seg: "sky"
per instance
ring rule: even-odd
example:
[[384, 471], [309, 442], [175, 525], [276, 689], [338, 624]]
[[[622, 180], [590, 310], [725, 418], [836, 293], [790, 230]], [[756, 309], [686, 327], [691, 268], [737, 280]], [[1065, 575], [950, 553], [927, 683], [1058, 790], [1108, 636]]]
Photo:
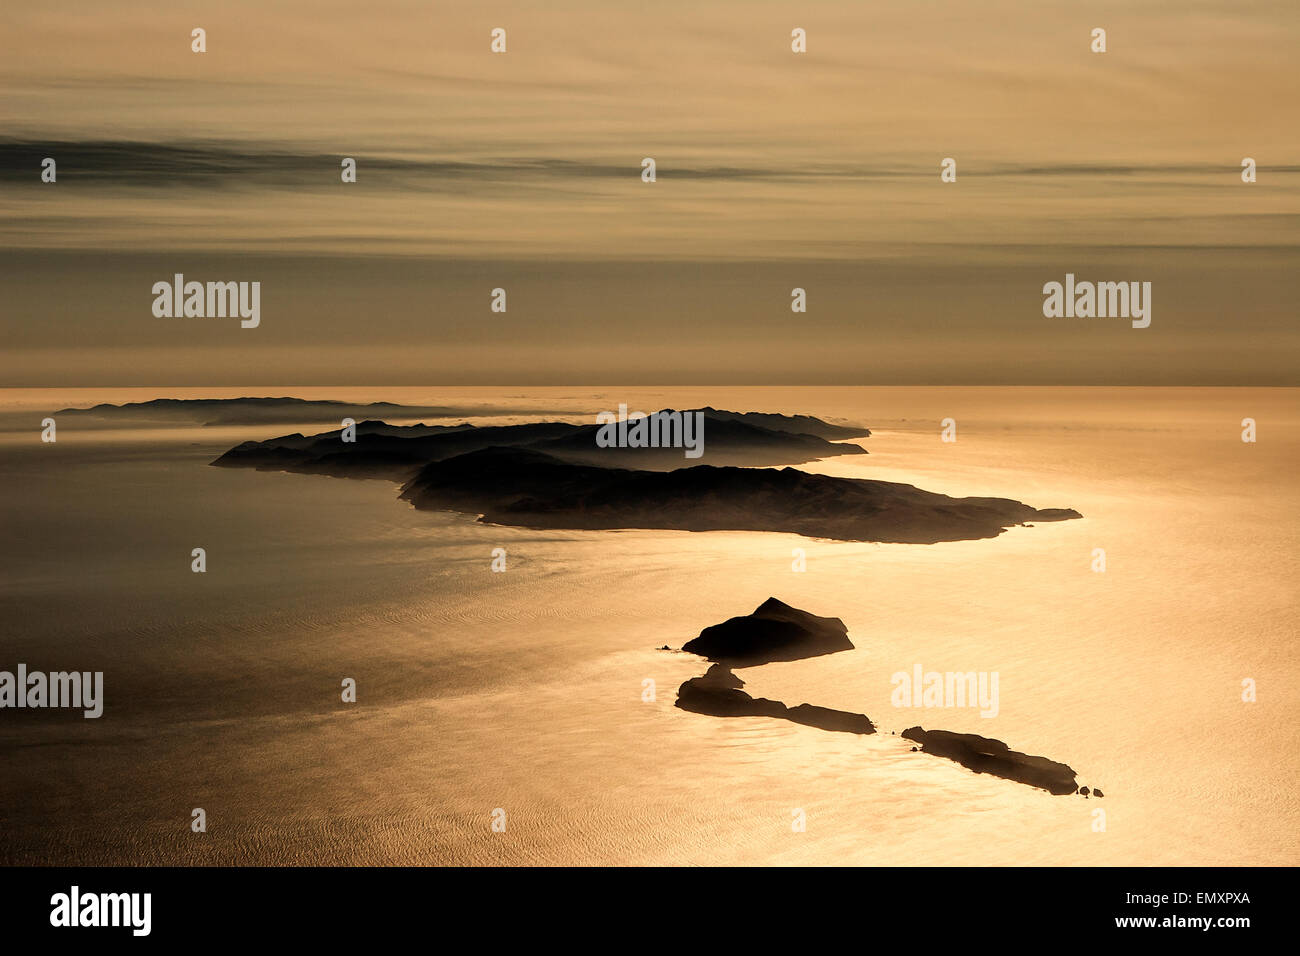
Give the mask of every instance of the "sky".
[[[1294, 290], [1300, 267], [1300, 5], [1291, 0], [780, 2], [297, 2], [53, 2], [0, 8], [0, 316], [0, 386], [110, 386], [693, 384], [1010, 384], [1295, 385], [1300, 345]], [[1042, 286], [1070, 273], [1080, 280], [1152, 282], [1152, 325], [1138, 330], [1124, 320], [1044, 318]], [[261, 281], [261, 324], [154, 316], [152, 285], [177, 273], [198, 281]], [[357, 182], [340, 182], [342, 158], [357, 159]], [[1258, 182], [1241, 182], [1242, 158], [1257, 160]], [[57, 183], [41, 182], [42, 158], [57, 160]], [[492, 289], [507, 289], [507, 312], [490, 311]], [[807, 312], [791, 312], [791, 289], [806, 289]], [[793, 28], [807, 31], [807, 53], [790, 51]], [[191, 52], [193, 28], [206, 29], [207, 53]], [[506, 53], [489, 50], [494, 27], [506, 29]], [[940, 181], [943, 158], [956, 159], [957, 182]], [[1106, 29], [1107, 52], [1090, 51], [1095, 27]], [[655, 158], [656, 182], [641, 181], [643, 158]]]

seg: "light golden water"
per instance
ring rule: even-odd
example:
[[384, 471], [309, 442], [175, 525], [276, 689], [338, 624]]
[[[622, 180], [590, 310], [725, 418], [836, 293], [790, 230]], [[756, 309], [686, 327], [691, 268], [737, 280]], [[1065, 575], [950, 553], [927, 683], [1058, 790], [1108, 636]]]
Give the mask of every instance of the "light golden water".
[[[13, 390], [0, 394], [0, 476], [5, 544], [0, 565], [0, 668], [104, 670], [106, 711], [99, 721], [61, 712], [0, 710], [0, 862], [72, 863], [1300, 864], [1300, 656], [1296, 648], [1300, 401], [1291, 389], [271, 389], [226, 391]], [[1083, 512], [1084, 520], [1013, 529], [996, 539], [926, 546], [843, 543], [761, 533], [542, 532], [481, 525], [468, 516], [414, 512], [389, 483], [210, 468], [205, 463], [237, 441], [323, 426], [93, 429], [65, 416], [54, 445], [40, 443], [40, 418], [69, 404], [293, 392], [300, 396], [497, 408], [547, 408], [578, 421], [623, 402], [646, 411], [666, 406], [797, 412], [870, 425], [869, 454], [803, 466], [829, 473], [904, 481], [951, 495], [998, 495]], [[674, 709], [675, 687], [704, 668], [694, 656], [653, 650], [682, 644], [706, 625], [753, 610], [767, 596], [846, 621], [856, 651], [741, 671], [753, 694], [868, 713], [884, 732], [868, 739], [759, 718], [717, 719]], [[888, 732], [916, 724], [984, 734], [1071, 764], [1105, 800], [1053, 796], [916, 753]], [[892, 708], [890, 675], [919, 663], [929, 670], [998, 671], [1000, 714]], [[191, 548], [207, 548], [207, 574], [190, 573]], [[340, 702], [341, 678], [356, 678], [358, 703]], [[507, 548], [508, 572], [490, 572], [492, 548]], [[206, 809], [208, 833], [190, 832], [192, 808]], [[958, 442], [940, 442], [940, 420], [956, 419]], [[1258, 421], [1258, 442], [1240, 441], [1244, 417]], [[1257, 681], [1258, 702], [1240, 700], [1244, 678]], [[806, 549], [807, 571], [792, 572], [792, 548]], [[1093, 572], [1093, 548], [1106, 549], [1106, 573]], [[506, 832], [490, 831], [494, 809], [506, 811]], [[793, 810], [805, 811], [807, 832], [792, 832]], [[655, 680], [656, 701], [642, 701], [644, 679]]]

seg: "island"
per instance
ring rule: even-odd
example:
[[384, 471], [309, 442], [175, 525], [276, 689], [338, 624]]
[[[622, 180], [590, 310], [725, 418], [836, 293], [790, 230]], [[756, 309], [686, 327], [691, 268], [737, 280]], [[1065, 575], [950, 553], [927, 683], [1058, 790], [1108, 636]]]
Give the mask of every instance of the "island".
[[805, 703], [793, 707], [765, 698], [754, 698], [740, 689], [745, 685], [725, 664], [713, 664], [703, 676], [689, 679], [680, 686], [675, 706], [687, 711], [721, 717], [760, 716], [784, 719], [825, 730], [864, 734], [876, 733], [875, 725], [865, 715], [830, 709]]
[[750, 666], [776, 661], [791, 661], [853, 649], [844, 624], [839, 618], [819, 617], [770, 597], [751, 614], [732, 618], [720, 624], [708, 626], [694, 639], [686, 643], [682, 649], [713, 661], [736, 666]]
[[963, 734], [939, 730], [927, 731], [918, 726], [905, 729], [900, 736], [920, 744], [921, 752], [946, 757], [978, 773], [987, 773], [1040, 788], [1057, 795], [1079, 792], [1087, 797], [1087, 788], [1077, 788], [1075, 771], [1065, 764], [1039, 756], [1033, 756], [1010, 750], [1007, 744], [1001, 741], [972, 734]]
[[1078, 511], [1066, 508], [1039, 509], [1006, 497], [950, 497], [898, 482], [830, 476], [802, 471], [788, 465], [839, 455], [866, 455], [861, 445], [821, 437], [871, 434], [861, 426], [833, 425], [811, 417], [706, 409], [662, 410], [653, 415], [702, 415], [704, 439], [700, 461], [684, 459], [680, 447], [603, 447], [597, 442], [600, 425], [550, 421], [481, 426], [468, 423], [392, 425], [375, 419], [308, 437], [299, 433], [239, 444], [210, 463], [214, 466], [386, 480], [401, 484], [400, 497], [418, 509], [466, 513], [485, 523], [537, 529], [609, 530], [764, 531], [835, 540], [922, 544], [990, 538], [1016, 526], [1081, 518]]
[[793, 469], [693, 466], [666, 472], [599, 467], [571, 463], [534, 450], [490, 448], [425, 465], [403, 486], [400, 496], [418, 508], [477, 514], [482, 522], [539, 529], [660, 529], [698, 531], [741, 530], [789, 533], [835, 540], [920, 544], [990, 538], [1026, 521], [1049, 522], [1082, 517], [1071, 509], [1037, 509], [1007, 498], [953, 498], [900, 483], [828, 476]]

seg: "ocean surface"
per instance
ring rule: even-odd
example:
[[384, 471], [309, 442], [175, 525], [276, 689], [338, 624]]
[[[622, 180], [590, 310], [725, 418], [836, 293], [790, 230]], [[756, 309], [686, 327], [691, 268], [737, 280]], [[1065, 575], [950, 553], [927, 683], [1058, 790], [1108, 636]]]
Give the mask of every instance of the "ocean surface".
[[[1300, 653], [1298, 645], [1300, 391], [1289, 389], [1042, 388], [292, 389], [221, 390], [0, 390], [0, 669], [104, 671], [105, 713], [0, 709], [0, 864], [545, 864], [1300, 865]], [[1081, 511], [1084, 519], [1012, 529], [995, 539], [935, 545], [876, 545], [747, 532], [546, 532], [482, 525], [473, 516], [413, 511], [389, 482], [211, 468], [207, 462], [239, 441], [331, 427], [320, 423], [207, 428], [58, 419], [58, 442], [41, 443], [41, 418], [70, 405], [251, 394], [465, 406], [451, 421], [514, 422], [549, 416], [589, 422], [599, 410], [699, 407], [810, 414], [870, 426], [869, 453], [800, 466], [831, 474], [901, 481], [952, 495], [990, 495]], [[882, 732], [867, 738], [762, 718], [719, 719], [674, 709], [676, 686], [708, 665], [676, 649], [706, 626], [753, 610], [769, 596], [846, 623], [855, 651], [737, 671], [753, 695], [867, 713]], [[1105, 799], [1054, 796], [916, 752], [894, 732], [916, 724], [1000, 738], [1016, 749], [1066, 762]], [[895, 708], [891, 675], [923, 669], [999, 673], [999, 714], [987, 719], [971, 708]], [[207, 549], [207, 573], [190, 572], [192, 548]], [[1256, 419], [1258, 442], [1241, 442], [1241, 420]], [[956, 419], [957, 442], [940, 441], [941, 419]], [[206, 810], [207, 833], [191, 832], [192, 808]], [[340, 701], [342, 679], [356, 680], [357, 703]], [[492, 573], [492, 549], [506, 548], [507, 572]], [[1256, 681], [1257, 701], [1242, 701], [1242, 680]], [[794, 548], [806, 550], [806, 572], [792, 571]], [[1094, 548], [1105, 549], [1106, 571], [1094, 572]]]

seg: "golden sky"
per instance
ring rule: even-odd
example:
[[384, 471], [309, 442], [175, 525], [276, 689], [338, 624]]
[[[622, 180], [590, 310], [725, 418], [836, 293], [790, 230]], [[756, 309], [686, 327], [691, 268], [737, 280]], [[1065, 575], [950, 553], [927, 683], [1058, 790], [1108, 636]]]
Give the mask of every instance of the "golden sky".
[[[0, 240], [7, 344], [0, 385], [109, 385], [699, 383], [1295, 384], [1300, 224], [1300, 3], [1279, 2], [1006, 2], [569, 2], [151, 2], [6, 4], [0, 18]], [[194, 279], [262, 281], [262, 325], [252, 331], [218, 319], [156, 319], [149, 287], [179, 271]], [[1153, 325], [1043, 318], [1041, 286], [1070, 272], [1082, 279], [1153, 282]], [[1239, 163], [1248, 155], [1259, 163], [1258, 183], [1242, 184]], [[807, 288], [809, 312], [790, 313], [790, 289]], [[339, 161], [357, 158], [358, 183], [340, 183]], [[508, 312], [489, 312], [491, 288], [508, 289]], [[489, 52], [491, 28], [506, 28], [508, 53]], [[39, 182], [42, 157], [58, 161], [58, 183]], [[808, 53], [790, 52], [792, 28], [807, 30]], [[1107, 29], [1107, 53], [1090, 52], [1092, 28]], [[957, 160], [957, 183], [939, 181], [942, 158]], [[192, 28], [207, 30], [207, 53], [190, 52]], [[656, 159], [657, 183], [641, 182], [641, 158]]]

